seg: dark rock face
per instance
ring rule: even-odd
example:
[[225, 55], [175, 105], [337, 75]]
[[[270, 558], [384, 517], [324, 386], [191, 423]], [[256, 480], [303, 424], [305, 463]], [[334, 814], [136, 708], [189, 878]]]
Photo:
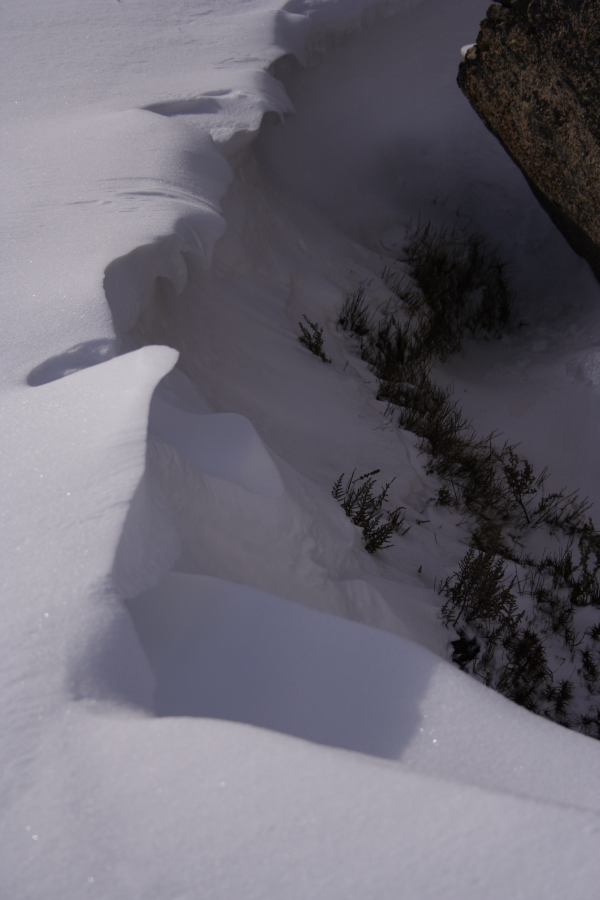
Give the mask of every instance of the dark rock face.
[[587, 259], [600, 280], [600, 0], [504, 0], [491, 6], [483, 23], [475, 46], [469, 51], [459, 70], [458, 83], [483, 121], [498, 138], [525, 175], [540, 201], [576, 251]]

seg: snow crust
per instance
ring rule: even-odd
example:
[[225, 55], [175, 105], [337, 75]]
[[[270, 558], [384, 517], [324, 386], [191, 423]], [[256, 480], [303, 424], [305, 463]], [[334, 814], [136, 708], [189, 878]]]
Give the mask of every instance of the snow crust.
[[[501, 417], [535, 455], [549, 450], [561, 476], [576, 468], [581, 486], [597, 501], [598, 406], [596, 289], [587, 272], [561, 243], [453, 86], [456, 57], [484, 10], [476, 0], [449, 5], [433, 0], [227, 0], [216, 5], [200, 0], [55, 0], [51, 3], [4, 1], [2, 17], [3, 226], [2, 464], [0, 686], [0, 895], [20, 900], [98, 898], [503, 897], [588, 897], [599, 877], [600, 759], [596, 743], [525, 713], [448, 665], [432, 581], [459, 556], [460, 532], [430, 506], [430, 488], [413, 438], [386, 424], [369, 379], [333, 327], [347, 287], [376, 272], [380, 252], [425, 202], [442, 217], [458, 205], [477, 224], [488, 218], [517, 260], [516, 278], [524, 293], [547, 298], [545, 367], [517, 369], [510, 356], [471, 355], [453, 374], [481, 422], [507, 368], [518, 386], [504, 395]], [[379, 562], [363, 554], [358, 534], [328, 494], [338, 472], [380, 466], [412, 522], [429, 519]], [[321, 366], [296, 343], [296, 322], [304, 313], [326, 324], [333, 366]], [[540, 433], [559, 397], [587, 451], [578, 458], [566, 433], [550, 441]], [[566, 344], [559, 344], [567, 290], [581, 312]], [[541, 392], [518, 395], [531, 370], [546, 388], [532, 428], [529, 411]], [[526, 338], [511, 348], [515, 358], [528, 358]], [[533, 256], [548, 263], [538, 275], [525, 262]], [[520, 227], [506, 232], [520, 209]]]

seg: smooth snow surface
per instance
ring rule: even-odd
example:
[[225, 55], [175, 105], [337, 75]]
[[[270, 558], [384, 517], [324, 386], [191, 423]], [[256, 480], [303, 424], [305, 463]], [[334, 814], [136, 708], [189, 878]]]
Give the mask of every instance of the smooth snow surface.
[[[442, 371], [481, 428], [501, 428], [562, 483], [583, 489], [599, 506], [600, 314], [597, 285], [538, 209], [523, 181], [454, 86], [461, 45], [473, 38], [486, 5], [477, 0], [231, 0], [51, 0], [5, 0], [2, 12], [3, 227], [2, 461], [0, 687], [0, 896], [9, 900], [307, 898], [590, 898], [600, 880], [600, 754], [598, 743], [527, 713], [450, 666], [434, 586], [458, 561], [468, 532], [454, 514], [439, 509], [415, 438], [386, 420], [369, 373], [334, 326], [346, 292], [367, 279], [381, 292], [382, 254], [400, 245], [405, 226], [421, 214], [444, 223], [458, 218], [486, 231], [508, 255], [527, 327], [497, 345], [474, 346]], [[393, 482], [392, 501], [405, 507], [409, 533], [376, 558], [363, 552], [360, 535], [329, 495], [339, 473], [377, 468]], [[296, 341], [302, 314], [322, 323], [332, 364], [325, 367]]]

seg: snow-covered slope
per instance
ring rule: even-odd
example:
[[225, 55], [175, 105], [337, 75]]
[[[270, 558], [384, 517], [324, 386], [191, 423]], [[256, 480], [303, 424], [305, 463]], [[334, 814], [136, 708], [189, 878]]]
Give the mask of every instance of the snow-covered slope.
[[[461, 528], [432, 507], [431, 489], [414, 438], [385, 422], [368, 374], [333, 327], [346, 291], [381, 270], [379, 253], [420, 210], [445, 218], [456, 210], [504, 239], [522, 293], [542, 293], [551, 317], [532, 302], [522, 308], [546, 330], [546, 370], [585, 439], [551, 441], [576, 484], [600, 499], [594, 460], [598, 409], [596, 288], [538, 211], [519, 178], [453, 87], [458, 47], [472, 37], [482, 10], [480, 0], [386, 0], [228, 0], [217, 5], [198, 0], [6, 1], [2, 13], [2, 124], [4, 139], [1, 403], [3, 418], [0, 572], [3, 624], [0, 634], [0, 895], [20, 900], [90, 896], [102, 898], [487, 897], [588, 897], [599, 877], [600, 757], [597, 744], [521, 710], [449, 666], [432, 583], [460, 556]], [[329, 496], [339, 472], [376, 468], [394, 480], [394, 500], [404, 505], [412, 531], [379, 559], [366, 556], [356, 530]], [[513, 391], [494, 427], [512, 428], [533, 456], [545, 450]], [[304, 313], [324, 323], [332, 366], [323, 366], [297, 343], [297, 322]], [[476, 348], [456, 376], [484, 422], [487, 389], [475, 386], [483, 365]], [[525, 345], [516, 342], [489, 375], [493, 397], [497, 381]], [[556, 363], [550, 353], [568, 315], [572, 337]], [[536, 423], [552, 420], [550, 404], [544, 401]]]

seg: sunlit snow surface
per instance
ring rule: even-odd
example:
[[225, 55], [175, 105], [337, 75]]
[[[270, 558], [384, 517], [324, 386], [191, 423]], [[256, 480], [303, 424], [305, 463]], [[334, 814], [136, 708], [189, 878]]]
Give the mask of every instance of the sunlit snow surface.
[[[0, 896], [15, 900], [217, 898], [590, 898], [600, 878], [600, 753], [597, 743], [526, 713], [449, 666], [432, 583], [457, 561], [465, 534], [431, 505], [431, 490], [415, 440], [386, 421], [368, 375], [334, 327], [345, 291], [381, 271], [379, 254], [421, 212], [446, 222], [455, 213], [492, 234], [510, 257], [531, 330], [493, 348], [473, 348], [446, 373], [481, 427], [502, 428], [536, 460], [598, 501], [599, 325], [597, 287], [538, 210], [524, 184], [454, 86], [460, 47], [473, 38], [486, 5], [476, 0], [292, 0], [229, 0], [214, 5], [197, 0], [5, 0], [2, 11], [3, 232], [1, 398], [2, 460], [0, 686]], [[356, 531], [328, 494], [339, 472], [378, 466], [415, 527], [379, 560], [366, 556]], [[332, 366], [322, 366], [297, 343], [297, 322], [304, 313], [324, 324]]]

